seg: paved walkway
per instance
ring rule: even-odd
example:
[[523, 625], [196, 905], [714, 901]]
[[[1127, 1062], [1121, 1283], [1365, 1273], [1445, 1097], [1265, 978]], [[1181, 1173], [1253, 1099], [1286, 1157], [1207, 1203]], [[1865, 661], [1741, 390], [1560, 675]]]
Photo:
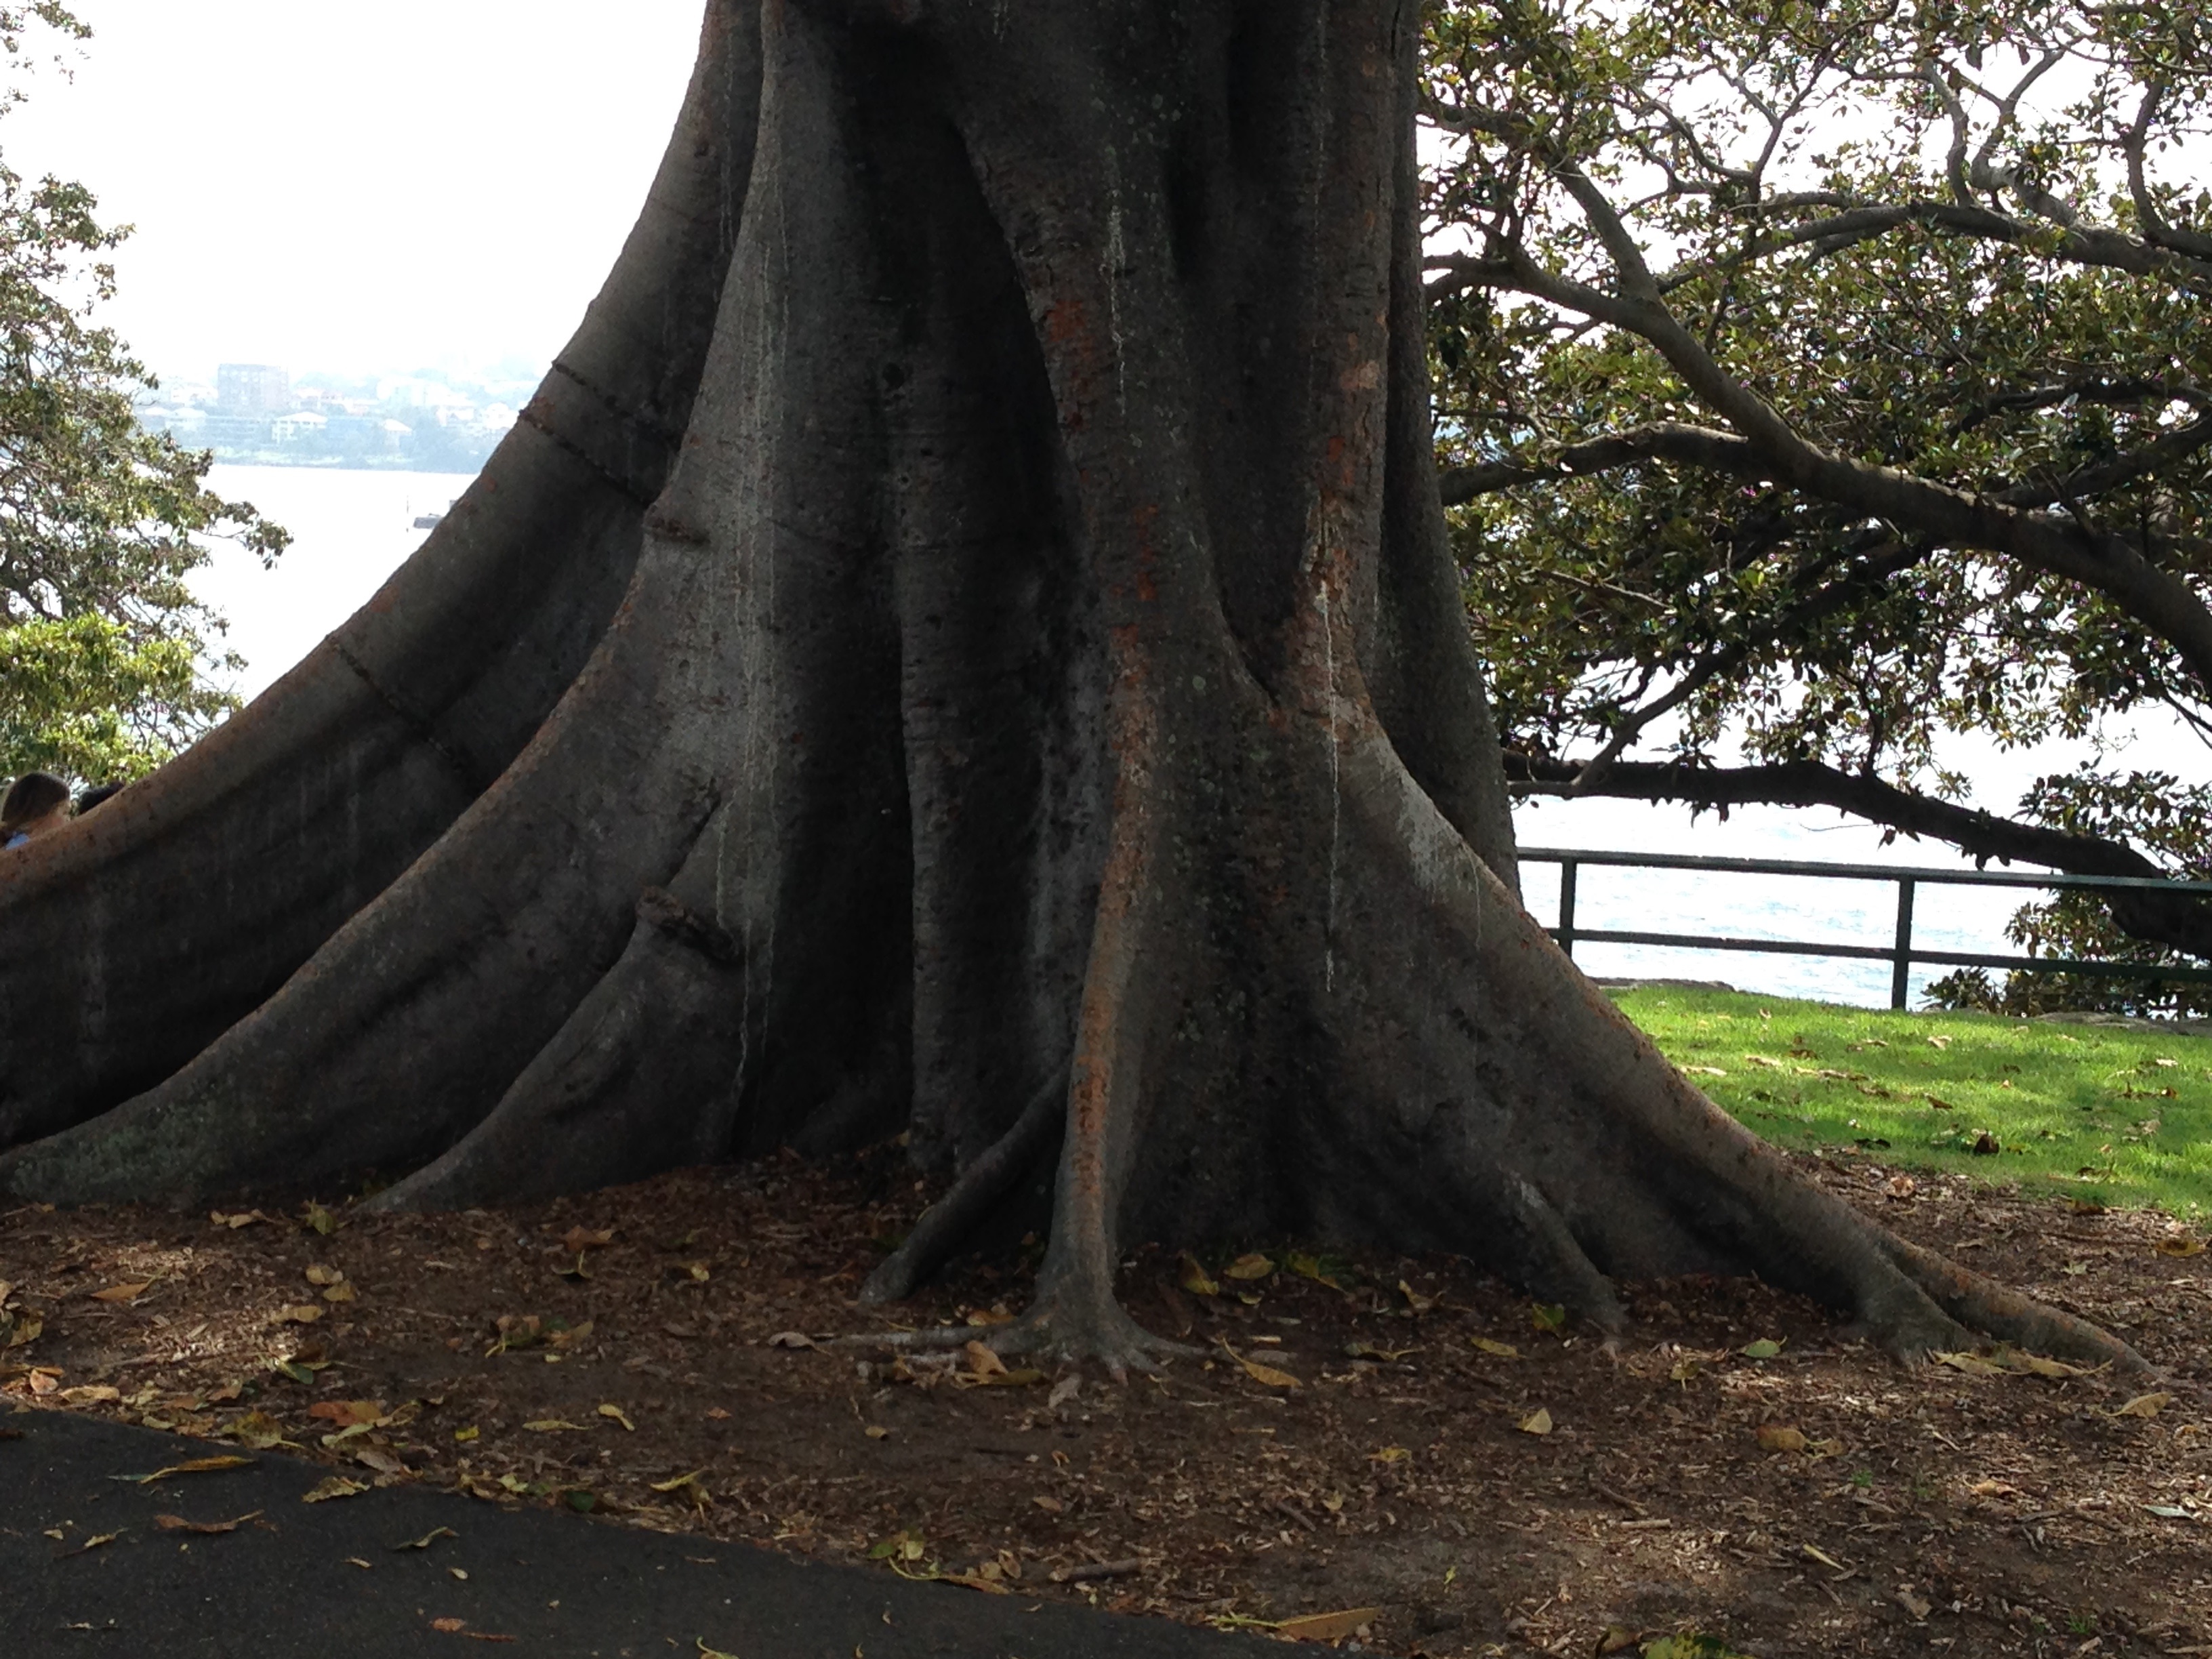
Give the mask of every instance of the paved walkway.
[[[644, 1659], [714, 1653], [749, 1659], [908, 1659], [953, 1655], [1002, 1659], [1247, 1659], [1261, 1651], [1254, 1639], [945, 1586], [902, 1582], [885, 1571], [800, 1564], [747, 1546], [675, 1537], [540, 1510], [512, 1511], [466, 1498], [401, 1486], [310, 1505], [301, 1501], [330, 1471], [279, 1455], [258, 1455], [248, 1467], [177, 1474], [145, 1486], [125, 1479], [228, 1450], [222, 1446], [54, 1412], [0, 1415], [0, 1652], [10, 1659], [158, 1655], [163, 1659], [373, 1659], [477, 1651], [481, 1642], [529, 1654]], [[160, 1524], [161, 1516], [207, 1525], [252, 1515], [231, 1532], [196, 1533]]]

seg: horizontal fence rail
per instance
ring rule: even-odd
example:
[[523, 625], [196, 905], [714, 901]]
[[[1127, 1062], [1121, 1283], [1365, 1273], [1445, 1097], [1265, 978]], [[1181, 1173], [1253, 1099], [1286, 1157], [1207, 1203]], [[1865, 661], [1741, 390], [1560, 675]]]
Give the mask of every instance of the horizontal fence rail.
[[[1938, 868], [1553, 848], [1522, 848], [1517, 854], [1522, 863], [1560, 866], [1559, 924], [1551, 933], [1571, 957], [1577, 942], [1621, 944], [1889, 961], [1893, 964], [1891, 1006], [1906, 1008], [1910, 971], [1915, 963], [2212, 984], [2212, 968], [2166, 967], [2129, 963], [1917, 950], [1911, 943], [1916, 891], [1923, 884], [2058, 890], [2151, 890], [2181, 896], [2212, 897], [2212, 884], [2139, 878], [1948, 870]], [[1894, 884], [1898, 889], [1894, 940], [1890, 946], [1583, 928], [1576, 924], [1577, 873], [1585, 866], [1875, 881]]]

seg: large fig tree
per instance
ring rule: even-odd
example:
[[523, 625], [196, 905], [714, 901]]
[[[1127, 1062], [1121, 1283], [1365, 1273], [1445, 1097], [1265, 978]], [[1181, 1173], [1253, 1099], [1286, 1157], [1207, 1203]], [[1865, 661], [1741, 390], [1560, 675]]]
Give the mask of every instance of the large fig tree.
[[1049, 1224], [1035, 1302], [1002, 1342], [1128, 1365], [1158, 1351], [1115, 1301], [1121, 1242], [1267, 1234], [1463, 1252], [1611, 1328], [1619, 1276], [1751, 1271], [1826, 1298], [1906, 1352], [1993, 1336], [2133, 1359], [2112, 1340], [1904, 1243], [1812, 1187], [1699, 1095], [1586, 982], [1517, 902], [1501, 773], [1439, 509], [1427, 410], [1414, 151], [1418, 0], [713, 0], [695, 82], [642, 220], [581, 330], [483, 478], [387, 588], [266, 696], [174, 764], [8, 866], [0, 899], [0, 1184], [51, 1200], [204, 1198], [385, 1172], [387, 1204], [453, 1206], [575, 1189], [777, 1146], [828, 1152], [898, 1134], [950, 1187], [872, 1287], [902, 1295], [954, 1250]]

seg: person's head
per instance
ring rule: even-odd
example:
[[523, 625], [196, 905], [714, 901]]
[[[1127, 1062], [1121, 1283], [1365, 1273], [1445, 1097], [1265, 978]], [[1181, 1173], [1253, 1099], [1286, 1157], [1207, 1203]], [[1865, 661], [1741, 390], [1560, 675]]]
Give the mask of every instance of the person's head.
[[89, 788], [77, 798], [76, 807], [76, 816], [82, 817], [120, 793], [125, 786], [121, 783], [110, 782]]
[[62, 779], [44, 772], [31, 772], [16, 778], [0, 803], [0, 836], [40, 835], [66, 821], [70, 799], [70, 788]]

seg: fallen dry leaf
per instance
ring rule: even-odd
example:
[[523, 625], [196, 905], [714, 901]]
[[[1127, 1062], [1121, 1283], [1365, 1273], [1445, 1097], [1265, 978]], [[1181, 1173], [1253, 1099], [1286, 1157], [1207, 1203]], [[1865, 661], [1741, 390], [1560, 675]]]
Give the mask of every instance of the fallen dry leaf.
[[696, 1501], [705, 1502], [707, 1495], [703, 1488], [699, 1486], [698, 1478], [703, 1473], [703, 1469], [696, 1469], [665, 1481], [650, 1483], [650, 1489], [657, 1492], [666, 1494], [689, 1490]]
[[1207, 1274], [1205, 1269], [1194, 1255], [1185, 1253], [1181, 1259], [1181, 1270], [1178, 1282], [1182, 1289], [1194, 1294], [1210, 1297], [1219, 1296], [1221, 1288], [1219, 1284]]
[[1938, 1352], [1932, 1357], [1940, 1364], [1972, 1376], [1991, 1376], [2005, 1375], [2005, 1368], [1976, 1354], [1966, 1352]]
[[258, 1510], [229, 1521], [210, 1522], [197, 1522], [172, 1514], [158, 1515], [155, 1519], [155, 1526], [164, 1531], [189, 1533], [197, 1535], [217, 1535], [233, 1533], [246, 1522], [258, 1518], [264, 1512]]
[[2016, 1496], [2018, 1488], [2008, 1483], [1993, 1479], [1985, 1479], [1969, 1486], [1968, 1491], [1972, 1495], [1982, 1497]]
[[1231, 1349], [1231, 1356], [1252, 1379], [1267, 1387], [1286, 1389], [1295, 1389], [1303, 1387], [1301, 1380], [1290, 1373], [1236, 1353]]
[[345, 1277], [342, 1271], [322, 1264], [309, 1265], [305, 1270], [304, 1275], [307, 1282], [319, 1287], [334, 1285], [343, 1281]]
[[992, 1577], [978, 1572], [940, 1572], [934, 1575], [934, 1581], [963, 1587], [989, 1594], [1006, 1595], [1013, 1593], [1008, 1586]]
[[2172, 1236], [2160, 1239], [2155, 1247], [2157, 1253], [2163, 1256], [2176, 1258], [2188, 1258], [2204, 1254], [2207, 1249], [2206, 1243], [2199, 1238], [2185, 1236]]
[[583, 1426], [563, 1419], [540, 1419], [525, 1422], [522, 1426], [526, 1431], [541, 1433], [565, 1431], [583, 1431]]
[[92, 1293], [93, 1299], [112, 1304], [126, 1303], [134, 1300], [152, 1288], [152, 1281], [117, 1285]]
[[394, 1551], [424, 1551], [439, 1540], [447, 1538], [458, 1538], [459, 1534], [452, 1528], [441, 1526], [419, 1538], [404, 1541], [392, 1547]]
[[1346, 1345], [1345, 1352], [1350, 1358], [1395, 1364], [1421, 1350], [1418, 1346], [1398, 1349], [1385, 1349], [1367, 1342], [1356, 1340]]
[[1522, 1432], [1537, 1436], [1546, 1436], [1553, 1431], [1553, 1423], [1547, 1409], [1540, 1407], [1519, 1420], [1517, 1426]]
[[1808, 1542], [1801, 1546], [1803, 1553], [1812, 1559], [1833, 1570], [1840, 1575], [1848, 1575], [1855, 1570]]
[[2159, 1392], [2136, 1396], [2111, 1413], [2114, 1418], [2129, 1417], [2148, 1419], [2155, 1417], [2163, 1407], [2171, 1402], [2172, 1397], [2169, 1393]]
[[773, 1348], [791, 1350], [814, 1349], [818, 1346], [811, 1338], [799, 1331], [785, 1331], [775, 1334], [768, 1339], [765, 1345]]
[[369, 1401], [321, 1401], [310, 1407], [307, 1413], [310, 1418], [328, 1421], [339, 1427], [377, 1424], [386, 1419], [387, 1414], [381, 1402]]
[[61, 1559], [82, 1554], [104, 1547], [115, 1541], [124, 1534], [119, 1531], [113, 1533], [93, 1535], [72, 1550], [63, 1552]]
[[222, 1431], [225, 1436], [257, 1449], [268, 1449], [287, 1443], [283, 1427], [277, 1420], [263, 1412], [254, 1411], [246, 1413]]
[[313, 1324], [323, 1318], [323, 1310], [313, 1304], [299, 1304], [281, 1308], [271, 1317], [276, 1323]]
[[257, 1460], [238, 1455], [218, 1455], [191, 1460], [160, 1469], [149, 1474], [137, 1476], [127, 1475], [109, 1477], [113, 1480], [142, 1486], [149, 1486], [179, 1474], [210, 1473], [252, 1466]]
[[302, 1497], [302, 1503], [314, 1504], [355, 1496], [370, 1490], [367, 1485], [343, 1476], [334, 1475], [325, 1479]]
[[601, 1417], [617, 1423], [627, 1431], [635, 1432], [635, 1425], [619, 1406], [611, 1403], [603, 1403], [598, 1408], [598, 1414]]
[[980, 1341], [972, 1340], [964, 1345], [964, 1352], [973, 1372], [979, 1376], [988, 1376], [1005, 1374], [1008, 1369], [1001, 1357], [987, 1345]]
[[431, 1628], [442, 1633], [457, 1633], [465, 1629], [465, 1621], [459, 1618], [441, 1617], [431, 1620]]
[[1251, 1282], [1265, 1279], [1276, 1271], [1276, 1263], [1270, 1258], [1260, 1253], [1249, 1253], [1237, 1258], [1224, 1269], [1224, 1277], [1236, 1280]]
[[1280, 1622], [1274, 1626], [1278, 1634], [1298, 1641], [1332, 1642], [1358, 1635], [1362, 1626], [1370, 1625], [1380, 1615], [1380, 1607], [1370, 1607], [1304, 1615]]
[[571, 1228], [563, 1238], [563, 1246], [568, 1252], [579, 1254], [588, 1249], [605, 1248], [611, 1244], [614, 1236], [613, 1229], [591, 1231], [578, 1225]]
[[1808, 1449], [1809, 1443], [1806, 1436], [1796, 1427], [1765, 1423], [1756, 1429], [1756, 1437], [1760, 1448], [1770, 1453], [1802, 1452]]
[[1471, 1345], [1480, 1352], [1495, 1357], [1507, 1358], [1519, 1358], [1519, 1351], [1512, 1345], [1478, 1336], [1469, 1338]]

